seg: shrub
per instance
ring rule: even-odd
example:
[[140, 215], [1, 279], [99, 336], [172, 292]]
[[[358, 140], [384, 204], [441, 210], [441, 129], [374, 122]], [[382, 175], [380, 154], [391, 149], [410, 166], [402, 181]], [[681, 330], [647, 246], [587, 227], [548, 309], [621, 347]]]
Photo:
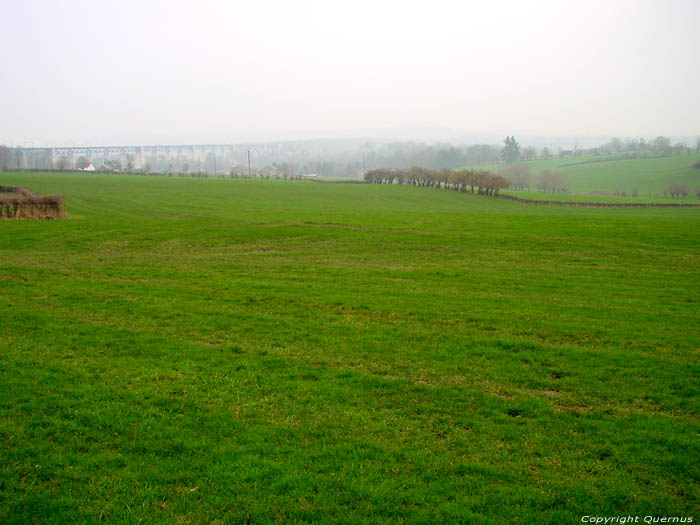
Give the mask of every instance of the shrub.
[[37, 195], [23, 187], [0, 187], [0, 218], [11, 219], [31, 219], [62, 218], [66, 216], [63, 206], [63, 198], [58, 195], [49, 195], [41, 196]]

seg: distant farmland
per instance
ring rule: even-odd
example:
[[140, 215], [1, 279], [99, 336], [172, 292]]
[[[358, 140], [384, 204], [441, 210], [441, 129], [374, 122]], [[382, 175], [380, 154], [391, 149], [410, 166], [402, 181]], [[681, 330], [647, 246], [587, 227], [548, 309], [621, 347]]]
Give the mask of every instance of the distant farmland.
[[[65, 195], [70, 220], [0, 222], [0, 523], [161, 522], [364, 522], [577, 523], [583, 515], [689, 516], [697, 513], [699, 477], [700, 209], [588, 209], [525, 205], [483, 196], [405, 186], [71, 174], [0, 174], [0, 185], [28, 187], [37, 192]], [[620, 161], [613, 171], [625, 188], [654, 192], [667, 181], [691, 182], [690, 155], [657, 160], [667, 167], [643, 172], [637, 161]], [[604, 184], [614, 173], [596, 164], [565, 168], [574, 191], [617, 188]]]
[[[687, 184], [690, 191], [689, 199], [697, 201], [696, 191], [700, 188], [700, 169], [691, 168], [692, 164], [700, 160], [699, 154], [682, 154], [672, 156], [601, 162], [599, 157], [581, 158], [570, 157], [526, 162], [533, 176], [545, 169], [555, 170], [567, 175], [570, 192], [591, 192], [595, 191], [616, 192], [623, 192], [630, 196], [637, 189], [640, 198], [650, 198], [656, 200], [663, 195], [664, 188], [671, 183]], [[490, 165], [489, 168], [497, 171], [501, 165]]]

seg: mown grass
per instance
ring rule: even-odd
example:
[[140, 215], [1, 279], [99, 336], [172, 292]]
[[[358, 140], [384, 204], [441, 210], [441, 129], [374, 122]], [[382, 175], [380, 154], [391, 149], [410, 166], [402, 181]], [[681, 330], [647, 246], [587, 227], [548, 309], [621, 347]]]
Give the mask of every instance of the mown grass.
[[64, 193], [71, 219], [63, 221], [0, 221], [0, 522], [238, 522], [243, 521], [575, 523], [585, 514], [693, 515], [698, 509], [698, 360], [700, 284], [700, 209], [589, 209], [525, 206], [503, 200], [414, 187], [132, 177], [111, 175], [0, 174], [0, 184], [23, 185], [41, 193]]

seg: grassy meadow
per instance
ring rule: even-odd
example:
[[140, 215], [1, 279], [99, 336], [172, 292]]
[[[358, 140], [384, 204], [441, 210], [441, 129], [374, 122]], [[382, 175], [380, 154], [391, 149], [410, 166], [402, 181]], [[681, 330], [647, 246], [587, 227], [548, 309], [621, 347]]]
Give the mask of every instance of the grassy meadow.
[[[638, 192], [638, 197], [631, 202], [674, 202], [670, 199], [664, 198], [664, 190], [669, 184], [678, 183], [687, 185], [690, 192], [686, 199], [675, 199], [676, 202], [699, 202], [696, 193], [700, 186], [700, 170], [692, 167], [693, 163], [700, 161], [700, 154], [694, 153], [664, 157], [642, 158], [623, 160], [602, 161], [601, 157], [594, 156], [555, 158], [525, 162], [529, 167], [532, 180], [532, 192], [543, 195], [535, 189], [536, 176], [543, 170], [551, 170], [566, 174], [569, 185], [569, 192], [624, 192], [629, 200], [635, 188]], [[478, 169], [489, 169], [497, 173], [505, 164], [497, 163], [472, 166]], [[584, 196], [589, 200], [596, 200], [606, 196]], [[571, 196], [561, 196], [563, 200], [571, 200]], [[505, 193], [519, 193], [508, 189]]]
[[[634, 189], [638, 190], [641, 197], [646, 197], [650, 193], [663, 195], [664, 187], [671, 183], [680, 183], [687, 184], [691, 192], [689, 197], [693, 200], [698, 200], [695, 194], [700, 185], [700, 170], [691, 167], [693, 163], [700, 161], [700, 155], [695, 154], [681, 154], [668, 157], [646, 158], [600, 162], [577, 163], [559, 168], [554, 168], [567, 174], [571, 186], [569, 191], [595, 191], [599, 190], [612, 192], [623, 191], [630, 195]], [[571, 164], [561, 160], [556, 165]]]
[[[70, 174], [0, 173], [0, 185], [22, 185], [36, 192], [64, 194], [70, 220], [0, 222], [0, 523], [234, 523], [238, 522], [579, 523], [582, 515], [697, 516], [699, 500], [700, 209], [603, 209], [533, 206], [475, 195], [404, 186]], [[567, 171], [572, 184], [587, 168]]]

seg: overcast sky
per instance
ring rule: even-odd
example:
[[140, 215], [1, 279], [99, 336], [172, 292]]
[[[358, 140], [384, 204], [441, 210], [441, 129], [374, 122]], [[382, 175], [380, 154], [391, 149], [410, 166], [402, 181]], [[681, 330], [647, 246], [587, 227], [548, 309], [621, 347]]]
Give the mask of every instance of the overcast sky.
[[653, 136], [700, 134], [700, 0], [514, 1], [293, 1], [85, 1], [3, 1], [0, 39], [2, 116], [0, 120], [0, 143], [28, 146], [54, 145], [225, 142], [366, 135], [382, 129], [447, 128], [467, 133], [504, 134]]

